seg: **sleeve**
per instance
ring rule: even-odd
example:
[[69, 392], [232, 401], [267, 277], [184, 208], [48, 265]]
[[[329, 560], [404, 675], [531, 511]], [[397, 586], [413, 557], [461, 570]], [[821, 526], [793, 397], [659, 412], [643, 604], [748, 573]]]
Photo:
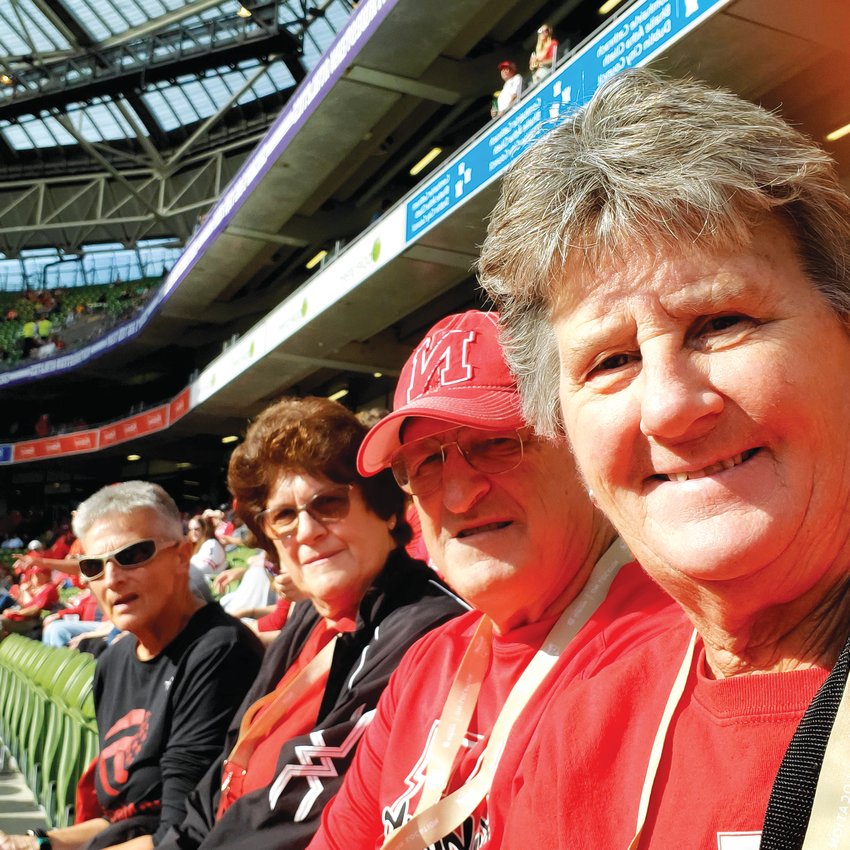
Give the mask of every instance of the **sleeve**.
[[215, 824], [215, 817], [222, 769], [226, 753], [221, 752], [198, 784], [187, 798], [185, 818], [178, 824], [172, 824], [160, 840], [155, 839], [156, 850], [194, 850], [199, 847]]
[[216, 550], [216, 546], [219, 545], [217, 540], [210, 539], [204, 541], [200, 548], [191, 558], [191, 563], [206, 573], [212, 573], [216, 572], [219, 565], [215, 557]]
[[172, 826], [180, 823], [186, 815], [186, 798], [221, 752], [230, 721], [255, 678], [260, 666], [260, 656], [253, 645], [245, 638], [218, 641], [212, 647], [208, 641], [200, 641], [188, 660], [174, 696], [170, 734], [161, 759], [162, 791], [162, 809], [160, 827], [153, 836], [155, 845]]
[[272, 612], [257, 619], [257, 629], [261, 632], [274, 631], [282, 629], [286, 622], [292, 602], [282, 597], [276, 603], [275, 608]]
[[381, 845], [385, 831], [379, 799], [383, 763], [386, 759], [391, 730], [396, 716], [400, 693], [410, 674], [419, 664], [421, 641], [405, 655], [398, 668], [390, 678], [389, 684], [380, 699], [375, 716], [360, 745], [338, 793], [323, 810], [320, 828], [309, 845], [309, 850], [370, 850]]

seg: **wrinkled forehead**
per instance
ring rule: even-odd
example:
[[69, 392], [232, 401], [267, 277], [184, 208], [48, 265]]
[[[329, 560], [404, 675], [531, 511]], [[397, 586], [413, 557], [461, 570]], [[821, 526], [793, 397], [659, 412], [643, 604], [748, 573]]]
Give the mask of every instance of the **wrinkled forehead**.
[[108, 512], [94, 520], [81, 539], [84, 550], [88, 553], [96, 555], [101, 552], [112, 551], [131, 542], [142, 539], [181, 539], [182, 535], [176, 536], [170, 532], [169, 524], [156, 510], [149, 508], [138, 508], [125, 512]]
[[740, 230], [692, 233], [683, 225], [677, 230], [675, 221], [671, 226], [661, 222], [633, 223], [633, 227], [605, 228], [600, 223], [562, 235], [560, 249], [553, 254], [543, 270], [541, 292], [544, 302], [552, 312], [561, 311], [584, 301], [599, 290], [613, 276], [628, 276], [631, 270], [655, 268], [663, 264], [702, 263], [707, 259], [726, 254], [740, 254], [752, 246], [756, 236], [763, 228], [777, 229], [796, 245], [792, 229], [784, 218], [777, 214], [766, 214]]

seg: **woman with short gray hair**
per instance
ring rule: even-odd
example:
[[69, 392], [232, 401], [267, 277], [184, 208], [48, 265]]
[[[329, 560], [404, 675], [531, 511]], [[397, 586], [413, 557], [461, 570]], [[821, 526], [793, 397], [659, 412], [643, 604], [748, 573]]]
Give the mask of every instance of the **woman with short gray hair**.
[[850, 700], [841, 701], [850, 667], [850, 513], [850, 332], [850, 202], [827, 155], [782, 119], [727, 92], [641, 70], [614, 77], [559, 127], [519, 158], [505, 182], [481, 257], [482, 282], [502, 312], [508, 354], [518, 372], [528, 413], [539, 428], [565, 428], [585, 482], [646, 570], [684, 608], [694, 632], [671, 630], [580, 687], [567, 689], [554, 699], [519, 772], [495, 783], [490, 806], [508, 816], [507, 826], [493, 825], [494, 846], [754, 848], [847, 847], [845, 776], [850, 775], [850, 746], [838, 731], [849, 721]]

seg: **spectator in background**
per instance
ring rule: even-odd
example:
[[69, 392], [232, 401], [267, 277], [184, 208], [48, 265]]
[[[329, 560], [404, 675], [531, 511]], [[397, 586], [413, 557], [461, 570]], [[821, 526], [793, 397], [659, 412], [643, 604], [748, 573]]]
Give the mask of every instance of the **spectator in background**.
[[498, 69], [503, 81], [503, 86], [496, 99], [495, 107], [491, 109], [491, 117], [495, 118], [504, 114], [514, 106], [519, 101], [522, 89], [523, 81], [515, 63], [511, 61], [504, 61], [499, 64]]
[[[237, 611], [228, 611], [234, 616], [243, 620], [258, 636], [264, 644], [270, 644], [279, 634], [293, 610], [293, 604], [309, 597], [293, 581], [285, 567], [281, 567], [275, 572], [267, 569], [273, 591], [278, 597], [276, 603]], [[266, 558], [263, 552], [261, 557]]]
[[53, 322], [48, 318], [44, 317], [37, 320], [37, 330], [38, 336], [43, 343], [47, 342], [51, 335], [53, 327]]
[[10, 633], [19, 633], [36, 637], [40, 636], [42, 612], [55, 610], [59, 603], [58, 592], [51, 579], [51, 570], [46, 567], [33, 567], [22, 583], [17, 605], [7, 608], [0, 618], [0, 639]]
[[249, 545], [247, 542], [249, 538], [250, 534], [249, 530], [235, 510], [231, 512], [231, 516], [223, 529], [216, 529], [216, 537], [224, 547], [226, 552], [232, 551], [240, 546]]
[[530, 57], [529, 67], [532, 72], [532, 81], [536, 84], [550, 74], [554, 67], [556, 60], [558, 41], [554, 40], [551, 26], [543, 23], [537, 32], [538, 37], [536, 46]]
[[23, 323], [21, 330], [21, 335], [23, 350], [23, 355], [25, 358], [30, 356], [35, 349], [39, 347], [40, 343], [37, 333], [37, 324], [35, 320], [29, 320]]
[[67, 646], [73, 638], [89, 633], [100, 627], [103, 617], [96, 598], [91, 590], [87, 589], [80, 594], [75, 603], [49, 615], [44, 619], [43, 624], [42, 642], [47, 645], [57, 647]]
[[20, 583], [12, 579], [7, 568], [1, 568], [3, 572], [3, 589], [0, 593], [0, 613], [10, 608], [17, 607], [22, 587]]
[[193, 552], [191, 556], [191, 565], [207, 576], [216, 575], [226, 568], [227, 563], [224, 547], [215, 535], [215, 526], [211, 517], [197, 516], [191, 519], [188, 526], [188, 538], [193, 545]]
[[49, 559], [62, 560], [67, 559], [70, 555], [75, 540], [75, 536], [69, 524], [65, 522], [60, 528], [55, 538], [48, 549], [44, 550], [44, 557]]

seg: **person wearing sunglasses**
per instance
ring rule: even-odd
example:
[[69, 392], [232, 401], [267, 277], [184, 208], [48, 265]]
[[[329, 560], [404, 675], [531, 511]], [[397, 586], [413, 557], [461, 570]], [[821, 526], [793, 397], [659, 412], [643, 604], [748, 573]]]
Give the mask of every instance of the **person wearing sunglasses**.
[[147, 850], [185, 815], [185, 798], [219, 754], [229, 721], [260, 670], [262, 646], [248, 629], [213, 603], [205, 603], [191, 592], [188, 581], [191, 544], [184, 539], [180, 514], [171, 498], [160, 486], [136, 480], [103, 487], [78, 507], [73, 526], [84, 547], [78, 562], [80, 574], [91, 588], [106, 619], [128, 633], [98, 657], [93, 689], [101, 753], [84, 778], [86, 788], [94, 787], [97, 803], [89, 818], [68, 827], [20, 836], [0, 836], [2, 850], [94, 850], [121, 845], [122, 850]]
[[390, 467], [399, 485], [413, 498], [430, 556], [445, 580], [476, 609], [432, 632], [409, 652], [394, 675], [339, 794], [326, 811], [310, 850], [364, 850], [379, 847], [483, 847], [489, 840], [488, 780], [508, 743], [518, 760], [524, 737], [543, 708], [552, 682], [587, 677], [663, 627], [671, 604], [643, 574], [585, 490], [562, 439], [541, 439], [524, 423], [518, 389], [500, 350], [498, 314], [473, 311], [446, 317], [428, 332], [403, 368], [395, 395], [395, 409], [369, 432], [357, 459], [362, 474], [381, 474]]
[[259, 414], [229, 462], [228, 483], [239, 513], [263, 550], [285, 571], [306, 599], [297, 603], [277, 639], [267, 649], [262, 670], [230, 728], [222, 757], [190, 796], [186, 820], [164, 837], [157, 849], [295, 850], [306, 846], [318, 825], [322, 809], [337, 790], [388, 680], [406, 650], [428, 631], [467, 609], [428, 566], [404, 552], [412, 533], [405, 519], [406, 498], [389, 471], [369, 479], [357, 474], [356, 454], [368, 429], [341, 405], [324, 398], [285, 398]]

